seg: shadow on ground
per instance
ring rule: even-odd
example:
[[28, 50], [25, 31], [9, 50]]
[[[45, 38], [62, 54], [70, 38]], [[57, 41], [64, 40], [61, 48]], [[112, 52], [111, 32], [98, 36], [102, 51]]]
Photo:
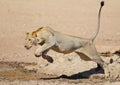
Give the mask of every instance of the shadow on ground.
[[92, 68], [92, 69], [82, 72], [80, 72], [76, 74], [70, 75], [72, 76], [62, 75], [57, 77], [49, 78], [42, 78], [40, 79], [46, 80], [59, 79], [63, 78], [66, 79], [74, 79], [72, 80], [77, 79], [85, 79], [86, 77], [86, 79], [90, 77], [91, 75], [96, 74], [103, 74], [104, 73], [103, 69], [99, 69], [98, 71], [95, 71], [99, 68]]

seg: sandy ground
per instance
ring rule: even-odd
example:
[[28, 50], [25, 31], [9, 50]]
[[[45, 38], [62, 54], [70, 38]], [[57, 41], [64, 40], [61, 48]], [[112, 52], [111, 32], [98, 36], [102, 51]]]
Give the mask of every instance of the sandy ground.
[[[99, 4], [100, 0], [0, 0], [0, 40], [1, 38], [0, 47], [0, 62], [6, 62], [6, 64], [0, 64], [1, 66], [0, 71], [6, 72], [9, 67], [7, 63], [12, 62], [13, 62], [36, 63], [38, 59], [34, 56], [34, 52], [36, 48], [37, 47], [34, 47], [28, 51], [24, 47], [25, 32], [31, 32], [42, 26], [49, 26], [58, 31], [68, 34], [81, 37], [88, 38], [96, 31], [97, 21], [97, 17], [99, 6]], [[101, 24], [100, 32], [95, 41], [96, 49], [97, 47], [98, 52], [104, 52], [108, 51], [113, 52], [120, 49], [120, 30], [119, 26], [120, 22], [120, 7], [119, 5], [120, 1], [118, 0], [105, 0], [105, 5], [102, 11]], [[43, 66], [43, 70], [42, 68], [39, 75], [40, 78], [47, 76], [48, 77], [59, 76], [64, 74], [69, 76], [80, 72], [84, 72], [91, 69], [96, 67], [96, 65], [93, 61], [88, 62], [78, 59], [80, 58], [73, 53], [66, 55], [65, 55], [51, 51], [47, 54], [53, 55], [54, 63], [51, 64], [46, 61], [41, 59], [41, 66]], [[119, 81], [116, 80], [111, 82], [110, 80], [100, 79], [95, 80], [95, 78], [82, 79], [80, 78], [75, 80], [67, 79], [55, 79], [51, 80], [51, 79], [46, 80], [38, 79], [34, 79], [22, 80], [18, 78], [12, 80], [1, 78], [3, 76], [0, 76], [0, 85], [14, 85], [18, 84], [21, 85], [25, 84], [25, 85], [29, 84], [34, 85], [38, 84], [35, 82], [37, 82], [41, 85], [54, 84], [67, 85], [65, 84], [72, 85], [76, 84], [85, 85], [92, 85], [96, 84], [96, 82], [100, 85], [118, 85]], [[117, 68], [117, 66], [115, 67], [119, 75], [119, 64]], [[105, 59], [108, 63], [110, 59]], [[116, 58], [120, 57], [115, 55], [114, 57]], [[4, 65], [7, 65], [6, 69], [5, 70]], [[12, 71], [13, 70], [17, 71], [13, 67]], [[116, 65], [113, 62], [113, 66]], [[79, 60], [81, 61], [77, 62], [75, 62]]]

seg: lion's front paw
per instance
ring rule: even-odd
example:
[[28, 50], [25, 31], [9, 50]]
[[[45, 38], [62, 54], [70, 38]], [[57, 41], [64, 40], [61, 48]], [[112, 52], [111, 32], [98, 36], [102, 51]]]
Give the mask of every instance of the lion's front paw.
[[36, 57], [40, 57], [42, 55], [35, 54]]
[[38, 72], [39, 66], [35, 65], [36, 66], [30, 65], [29, 66], [25, 66], [24, 68], [24, 72], [35, 72], [36, 74], [37, 70]]
[[35, 52], [35, 56], [38, 57], [42, 56], [41, 55], [41, 53], [39, 52]]

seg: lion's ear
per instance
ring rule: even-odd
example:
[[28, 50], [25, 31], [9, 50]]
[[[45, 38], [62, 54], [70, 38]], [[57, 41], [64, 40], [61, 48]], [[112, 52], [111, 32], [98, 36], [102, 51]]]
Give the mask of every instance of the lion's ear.
[[32, 31], [32, 36], [35, 37], [37, 37], [37, 35], [35, 31], [33, 33]]

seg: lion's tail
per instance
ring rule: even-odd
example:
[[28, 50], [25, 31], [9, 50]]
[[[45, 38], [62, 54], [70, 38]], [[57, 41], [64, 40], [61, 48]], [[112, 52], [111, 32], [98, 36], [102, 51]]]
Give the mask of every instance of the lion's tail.
[[98, 15], [98, 20], [97, 25], [98, 23], [97, 28], [97, 30], [95, 34], [89, 39], [93, 41], [94, 41], [99, 32], [100, 26], [100, 22], [101, 10], [104, 5], [104, 1], [101, 1], [101, 3]]

